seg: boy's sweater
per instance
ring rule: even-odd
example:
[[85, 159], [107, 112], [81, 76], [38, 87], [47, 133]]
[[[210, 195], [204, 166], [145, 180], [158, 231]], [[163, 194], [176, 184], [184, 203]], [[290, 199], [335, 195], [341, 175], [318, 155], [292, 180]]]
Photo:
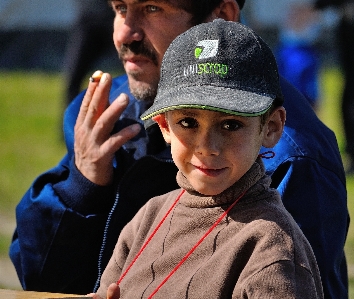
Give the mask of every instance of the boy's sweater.
[[[183, 175], [178, 173], [177, 180], [182, 189], [186, 190], [150, 242], [120, 283], [121, 298], [148, 298], [187, 253], [202, 237], [226, 209], [247, 189], [246, 193], [239, 201], [168, 280], [158, 290], [154, 298], [288, 298], [323, 298], [320, 276], [314, 255], [308, 242], [291, 216], [285, 209], [276, 190], [269, 188], [270, 178], [265, 175], [262, 161], [257, 160], [248, 172], [235, 184], [217, 196], [203, 196], [195, 192]], [[98, 294], [105, 299], [108, 285], [117, 281], [135, 257], [143, 245], [183, 190], [179, 189], [158, 197], [151, 199], [122, 231], [111, 259], [103, 274]]]

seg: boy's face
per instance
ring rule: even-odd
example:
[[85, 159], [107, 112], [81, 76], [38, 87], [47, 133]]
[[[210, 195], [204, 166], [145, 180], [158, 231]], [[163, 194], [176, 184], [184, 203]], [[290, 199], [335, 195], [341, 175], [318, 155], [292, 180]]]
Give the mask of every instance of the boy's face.
[[166, 141], [171, 144], [171, 149], [174, 162], [181, 171], [196, 190], [205, 195], [217, 195], [232, 185], [242, 177], [250, 168], [258, 156], [260, 148], [267, 133], [267, 123], [261, 130], [260, 117], [245, 117], [210, 111], [197, 109], [182, 109], [167, 112], [154, 118], [158, 123]]

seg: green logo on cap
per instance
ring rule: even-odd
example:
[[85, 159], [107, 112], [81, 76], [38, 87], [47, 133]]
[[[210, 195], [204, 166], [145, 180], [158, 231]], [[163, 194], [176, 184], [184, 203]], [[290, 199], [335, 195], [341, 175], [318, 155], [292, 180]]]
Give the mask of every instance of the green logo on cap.
[[[201, 63], [197, 63], [193, 65], [189, 65], [188, 67], [184, 68], [184, 76], [188, 76], [194, 74], [198, 74], [200, 75], [205, 74], [209, 75], [210, 74], [216, 74], [223, 78], [228, 74], [228, 66], [224, 64], [216, 62], [207, 62], [209, 61]], [[199, 41], [195, 48], [194, 53], [195, 58], [199, 60], [216, 57], [219, 47], [219, 40], [203, 40]]]
[[195, 57], [198, 59], [204, 59], [214, 57], [217, 55], [219, 45], [219, 41], [217, 40], [201, 40], [203, 41], [199, 41], [195, 49]]
[[195, 49], [195, 57], [198, 59], [200, 56], [203, 50], [203, 48], [197, 47]]

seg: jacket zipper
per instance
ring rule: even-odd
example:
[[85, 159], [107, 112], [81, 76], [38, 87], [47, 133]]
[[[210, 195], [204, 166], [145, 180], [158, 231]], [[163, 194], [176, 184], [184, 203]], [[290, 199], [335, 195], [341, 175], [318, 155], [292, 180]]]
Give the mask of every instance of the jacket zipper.
[[[119, 196], [120, 182], [124, 180], [126, 174], [124, 174], [121, 179], [117, 186], [117, 189], [114, 203], [108, 215], [107, 220], [105, 225], [103, 237], [99, 254], [98, 259], [98, 270], [97, 279], [94, 287], [93, 292], [96, 293], [99, 287], [102, 274], [103, 273], [102, 264], [103, 255], [105, 250], [106, 245], [108, 236], [108, 232], [112, 217], [118, 204], [119, 198]], [[143, 157], [138, 160], [128, 169], [126, 173], [130, 173], [128, 172], [141, 160], [147, 158], [152, 158], [158, 161], [168, 163], [174, 163], [172, 159], [163, 159], [152, 155], [148, 155]]]

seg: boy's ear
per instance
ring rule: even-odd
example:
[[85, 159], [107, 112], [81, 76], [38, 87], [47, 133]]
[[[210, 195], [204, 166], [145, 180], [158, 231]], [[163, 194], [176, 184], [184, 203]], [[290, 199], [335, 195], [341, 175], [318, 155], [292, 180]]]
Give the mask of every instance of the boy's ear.
[[171, 140], [170, 136], [170, 132], [168, 124], [166, 117], [166, 114], [160, 114], [158, 115], [153, 117], [152, 119], [158, 124], [164, 138], [166, 142], [170, 144], [171, 143], [170, 140]]
[[274, 147], [281, 137], [283, 131], [286, 118], [286, 112], [284, 107], [277, 107], [271, 114], [265, 124], [263, 129], [265, 130], [264, 133], [263, 146], [267, 148], [271, 148]]

